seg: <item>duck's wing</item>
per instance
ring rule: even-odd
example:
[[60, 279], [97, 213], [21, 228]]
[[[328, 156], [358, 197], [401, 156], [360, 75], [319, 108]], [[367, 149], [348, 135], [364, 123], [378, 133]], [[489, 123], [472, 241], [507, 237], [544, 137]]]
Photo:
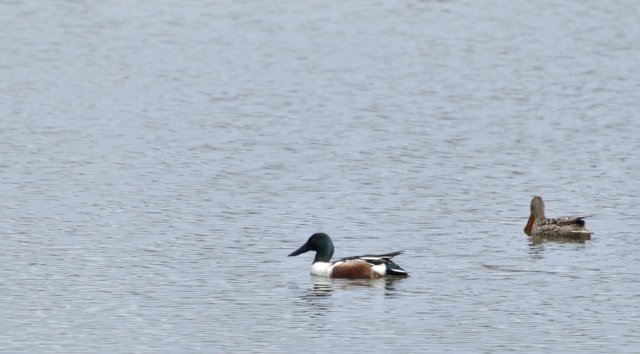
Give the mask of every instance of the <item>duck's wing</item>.
[[388, 261], [392, 259], [394, 257], [403, 253], [405, 251], [395, 251], [397, 252], [392, 252], [384, 254], [376, 255], [369, 255], [359, 256], [358, 258], [366, 260], [370, 262], [377, 262], [381, 260]]
[[405, 251], [398, 251], [394, 252], [376, 255], [369, 255], [346, 257], [335, 261], [334, 264], [337, 264], [341, 262], [354, 262], [363, 261], [369, 263], [374, 269], [374, 271], [380, 275], [407, 276], [409, 273], [399, 266], [399, 265], [392, 261], [392, 258], [403, 253]]
[[582, 226], [586, 225], [584, 219], [588, 217], [590, 217], [590, 215], [588, 216], [568, 216], [549, 219], [546, 220], [548, 220], [547, 224], [554, 224], [559, 226], [576, 224]]
[[367, 255], [347, 257], [338, 260], [335, 262], [346, 261], [361, 260], [366, 261], [373, 264], [381, 264], [391, 260], [394, 257], [403, 253], [405, 251], [398, 251], [394, 252], [377, 255]]

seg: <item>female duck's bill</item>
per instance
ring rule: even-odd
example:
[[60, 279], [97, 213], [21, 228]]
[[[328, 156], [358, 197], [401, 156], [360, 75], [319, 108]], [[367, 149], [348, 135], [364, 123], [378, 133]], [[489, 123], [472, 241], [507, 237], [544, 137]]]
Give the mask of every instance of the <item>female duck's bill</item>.
[[289, 257], [299, 255], [311, 251], [315, 251], [316, 253], [311, 269], [311, 274], [313, 275], [334, 278], [375, 278], [387, 276], [398, 276], [405, 277], [410, 274], [390, 259], [402, 253], [402, 251], [378, 255], [368, 255], [343, 258], [333, 262], [330, 262], [334, 252], [334, 246], [330, 237], [324, 233], [315, 233], [299, 248], [290, 254]]
[[566, 236], [564, 237], [589, 235], [592, 233], [585, 226], [584, 218], [588, 216], [573, 216], [553, 218], [545, 218], [545, 204], [540, 196], [534, 196], [531, 202], [530, 209], [531, 213], [527, 223], [524, 229], [525, 233], [530, 236]]

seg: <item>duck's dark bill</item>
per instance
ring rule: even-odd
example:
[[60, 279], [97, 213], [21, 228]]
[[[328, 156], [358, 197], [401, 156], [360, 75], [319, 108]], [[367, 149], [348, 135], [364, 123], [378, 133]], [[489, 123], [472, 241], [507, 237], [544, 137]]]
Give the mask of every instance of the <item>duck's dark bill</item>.
[[288, 255], [289, 257], [294, 256], [296, 256], [306, 252], [310, 251], [310, 250], [307, 243], [306, 243], [300, 247], [300, 248]]

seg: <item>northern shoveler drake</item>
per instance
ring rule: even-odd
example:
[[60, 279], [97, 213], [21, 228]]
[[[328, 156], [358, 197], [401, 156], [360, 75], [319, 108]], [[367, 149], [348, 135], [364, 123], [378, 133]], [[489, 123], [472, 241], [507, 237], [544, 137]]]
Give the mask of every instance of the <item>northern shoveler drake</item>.
[[535, 196], [531, 202], [531, 213], [528, 221], [524, 229], [525, 233], [530, 236], [569, 236], [590, 235], [591, 233], [585, 226], [584, 216], [575, 216], [552, 218], [545, 218], [545, 204], [540, 196]]
[[385, 254], [358, 256], [344, 258], [331, 262], [331, 258], [334, 252], [334, 246], [330, 237], [324, 233], [315, 233], [298, 249], [290, 254], [289, 257], [296, 256], [309, 251], [317, 251], [310, 271], [312, 275], [334, 278], [375, 278], [387, 276], [407, 276], [410, 274], [390, 259], [402, 253], [403, 251], [394, 252]]

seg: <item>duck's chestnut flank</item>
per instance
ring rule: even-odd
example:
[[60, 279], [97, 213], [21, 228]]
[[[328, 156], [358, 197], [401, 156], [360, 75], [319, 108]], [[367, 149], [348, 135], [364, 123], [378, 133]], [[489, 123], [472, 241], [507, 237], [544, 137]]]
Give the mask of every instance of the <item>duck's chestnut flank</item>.
[[364, 278], [368, 278], [379, 277], [379, 275], [373, 273], [372, 268], [367, 262], [362, 262], [356, 261], [352, 262], [342, 263], [333, 267], [331, 274], [331, 278], [349, 278], [353, 279]]

